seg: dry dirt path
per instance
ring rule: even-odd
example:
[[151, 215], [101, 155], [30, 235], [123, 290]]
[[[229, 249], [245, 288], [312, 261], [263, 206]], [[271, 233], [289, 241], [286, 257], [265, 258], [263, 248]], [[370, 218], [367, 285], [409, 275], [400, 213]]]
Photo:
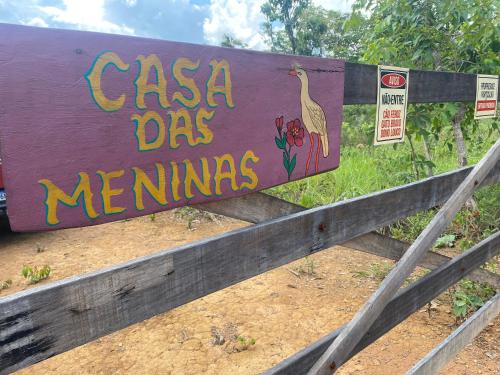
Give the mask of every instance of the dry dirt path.
[[[348, 320], [378, 285], [380, 274], [391, 264], [377, 257], [334, 246], [305, 260], [301, 260], [238, 284], [35, 365], [17, 373], [25, 374], [257, 374], [279, 362]], [[153, 220], [149, 217], [91, 227], [39, 234], [9, 235], [0, 237], [0, 282], [11, 278], [13, 286], [0, 292], [0, 297], [30, 287], [19, 273], [23, 265], [51, 265], [50, 281], [94, 270], [188, 242], [242, 227], [247, 224], [234, 220], [208, 217], [184, 210], [157, 214]], [[449, 311], [448, 296], [443, 294], [429, 316], [426, 310], [418, 312], [349, 362], [338, 374], [402, 374], [454, 329], [454, 319]], [[442, 374], [500, 374], [500, 318], [491, 325], [444, 370]], [[247, 346], [237, 340], [238, 335], [249, 343], [254, 339], [256, 344]]]

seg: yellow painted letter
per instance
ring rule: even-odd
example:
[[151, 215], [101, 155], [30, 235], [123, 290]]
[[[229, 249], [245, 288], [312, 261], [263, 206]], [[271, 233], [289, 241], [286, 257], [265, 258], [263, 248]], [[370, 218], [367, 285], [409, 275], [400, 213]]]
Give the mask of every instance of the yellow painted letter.
[[[215, 156], [216, 164], [216, 172], [214, 177], [215, 183], [215, 191], [216, 195], [222, 195], [221, 187], [221, 183], [223, 179], [230, 179], [231, 183], [231, 187], [233, 191], [238, 191], [238, 186], [236, 180], [236, 171], [234, 162], [233, 157], [229, 154], [225, 154], [219, 157]], [[229, 165], [229, 170], [224, 172], [222, 171], [225, 162]]]
[[[138, 114], [133, 114], [131, 118], [134, 123], [136, 127], [135, 135], [137, 139], [139, 151], [149, 151], [154, 150], [160, 148], [163, 144], [165, 140], [165, 124], [163, 120], [159, 114], [153, 111], [148, 111], [142, 116]], [[146, 136], [146, 125], [149, 121], [153, 121], [156, 125], [157, 129], [157, 135], [155, 139], [149, 142], [147, 141]]]
[[[193, 146], [196, 145], [193, 135], [193, 129], [191, 117], [190, 113], [186, 109], [182, 108], [177, 111], [170, 111], [169, 113], [171, 120], [170, 128], [169, 133], [170, 146], [173, 150], [180, 146], [177, 141], [177, 137], [181, 135], [185, 136], [189, 145]], [[185, 126], [179, 127], [178, 125], [181, 117]]]
[[136, 206], [137, 210], [145, 210], [143, 199], [143, 187], [156, 202], [163, 206], [167, 205], [166, 192], [166, 179], [165, 170], [162, 164], [155, 162], [158, 186], [155, 186], [148, 176], [142, 169], [135, 167], [132, 168], [134, 173], [134, 185], [133, 189], [135, 197]]
[[210, 121], [215, 115], [215, 111], [208, 111], [204, 108], [200, 108], [196, 115], [196, 127], [198, 131], [202, 134], [202, 137], [196, 137], [196, 144], [210, 144], [213, 139], [213, 133], [208, 126], [208, 125], [204, 123], [204, 120]]
[[101, 77], [108, 65], [114, 65], [119, 71], [124, 72], [129, 69], [129, 64], [124, 63], [116, 53], [112, 52], [105, 52], [96, 57], [90, 69], [86, 74], [85, 77], [87, 81], [93, 98], [95, 102], [102, 110], [110, 112], [116, 111], [123, 107], [126, 98], [125, 94], [120, 95], [118, 99], [108, 99], [103, 93], [101, 85]]
[[240, 190], [247, 188], [251, 190], [255, 189], [258, 183], [258, 177], [253, 169], [246, 165], [248, 161], [255, 163], [259, 162], [259, 158], [251, 150], [247, 150], [243, 156], [240, 163], [240, 168], [242, 176], [250, 179], [250, 182], [243, 182], [240, 186]]
[[194, 169], [192, 164], [190, 160], [184, 160], [185, 170], [185, 180], [184, 184], [185, 188], [185, 197], [189, 199], [193, 198], [194, 194], [192, 193], [191, 186], [193, 182], [198, 190], [205, 196], [211, 196], [211, 188], [210, 184], [211, 180], [211, 176], [209, 170], [208, 161], [204, 156], [200, 160], [202, 168], [202, 172], [203, 182], [199, 177]]
[[188, 98], [180, 92], [176, 91], [173, 96], [173, 100], [178, 102], [182, 105], [190, 109], [195, 108], [199, 104], [201, 99], [201, 95], [199, 90], [194, 80], [191, 78], [184, 76], [182, 70], [188, 70], [194, 72], [199, 68], [200, 61], [199, 60], [195, 63], [190, 60], [186, 58], [178, 58], [173, 65], [172, 70], [173, 75], [179, 86], [189, 90], [191, 94], [191, 98]]
[[111, 207], [111, 197], [114, 196], [121, 195], [124, 190], [123, 188], [117, 189], [111, 189], [110, 182], [111, 179], [120, 177], [124, 175], [124, 170], [114, 171], [108, 173], [99, 170], [97, 173], [100, 177], [102, 182], [101, 195], [102, 197], [104, 214], [108, 215], [122, 213], [127, 209], [123, 207]]
[[44, 202], [46, 206], [46, 220], [49, 225], [56, 225], [60, 222], [57, 216], [57, 209], [59, 200], [63, 204], [70, 207], [75, 207], [79, 206], [79, 198], [83, 195], [84, 211], [89, 219], [95, 219], [100, 215], [93, 209], [92, 199], [93, 195], [91, 191], [89, 177], [85, 172], [79, 172], [79, 181], [71, 196], [68, 195], [48, 179], [44, 179], [37, 181], [46, 189], [46, 198]]
[[[220, 61], [214, 60], [210, 60], [211, 74], [207, 83], [207, 104], [213, 108], [218, 106], [214, 99], [214, 95], [219, 94], [224, 95], [226, 104], [230, 108], [234, 108], [234, 105], [232, 95], [232, 84], [229, 65], [230, 64], [224, 59]], [[217, 78], [222, 71], [224, 75], [224, 85], [216, 85]]]
[[[136, 59], [139, 65], [139, 72], [135, 81], [136, 91], [136, 106], [140, 109], [146, 109], [145, 101], [144, 98], [146, 94], [153, 93], [157, 95], [160, 106], [165, 109], [170, 107], [170, 104], [167, 98], [167, 81], [165, 77], [162, 64], [158, 56], [154, 54], [152, 54], [147, 57], [140, 55]], [[156, 73], [156, 83], [148, 83], [149, 74], [152, 68], [154, 68]]]
[[178, 169], [177, 163], [173, 161], [170, 162], [170, 163], [172, 171], [171, 172], [171, 182], [172, 196], [174, 200], [174, 201], [178, 201], [182, 198], [179, 195], [179, 187], [180, 183]]

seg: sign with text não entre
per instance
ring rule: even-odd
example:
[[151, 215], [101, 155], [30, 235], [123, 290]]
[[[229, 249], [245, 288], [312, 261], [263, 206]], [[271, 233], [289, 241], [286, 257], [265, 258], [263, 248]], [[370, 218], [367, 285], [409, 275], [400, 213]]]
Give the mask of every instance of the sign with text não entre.
[[8, 217], [15, 231], [46, 230], [91, 225], [143, 215], [186, 205], [238, 196], [336, 168], [339, 164], [339, 144], [344, 82], [344, 61], [280, 55], [121, 36], [7, 25], [0, 25], [0, 145], [8, 203]]
[[407, 106], [409, 79], [409, 69], [396, 67], [384, 66], [378, 66], [377, 87], [377, 100], [376, 121], [374, 143], [376, 145], [400, 142], [404, 141], [405, 128], [406, 122]]

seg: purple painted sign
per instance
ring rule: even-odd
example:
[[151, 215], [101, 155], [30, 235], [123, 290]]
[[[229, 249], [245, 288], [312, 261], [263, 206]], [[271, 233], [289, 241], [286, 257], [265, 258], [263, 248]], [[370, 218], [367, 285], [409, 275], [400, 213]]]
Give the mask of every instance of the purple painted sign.
[[17, 231], [46, 230], [91, 225], [143, 215], [185, 205], [242, 195], [336, 168], [339, 164], [339, 144], [344, 82], [344, 61], [281, 55], [121, 36], [7, 25], [0, 25], [0, 141], [7, 195], [8, 213], [12, 228]]

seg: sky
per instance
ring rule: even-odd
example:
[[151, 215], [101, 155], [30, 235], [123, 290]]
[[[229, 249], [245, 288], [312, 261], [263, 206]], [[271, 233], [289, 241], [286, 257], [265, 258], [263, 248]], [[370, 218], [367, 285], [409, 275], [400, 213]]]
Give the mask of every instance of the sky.
[[[248, 44], [249, 48], [261, 50], [267, 48], [260, 32], [260, 26], [264, 20], [259, 8], [266, 0], [0, 0], [0, 22], [7, 23], [102, 32], [126, 35], [131, 35], [191, 43], [219, 45], [224, 34], [228, 34]], [[315, 5], [344, 12], [349, 11], [352, 0], [312, 0]]]

